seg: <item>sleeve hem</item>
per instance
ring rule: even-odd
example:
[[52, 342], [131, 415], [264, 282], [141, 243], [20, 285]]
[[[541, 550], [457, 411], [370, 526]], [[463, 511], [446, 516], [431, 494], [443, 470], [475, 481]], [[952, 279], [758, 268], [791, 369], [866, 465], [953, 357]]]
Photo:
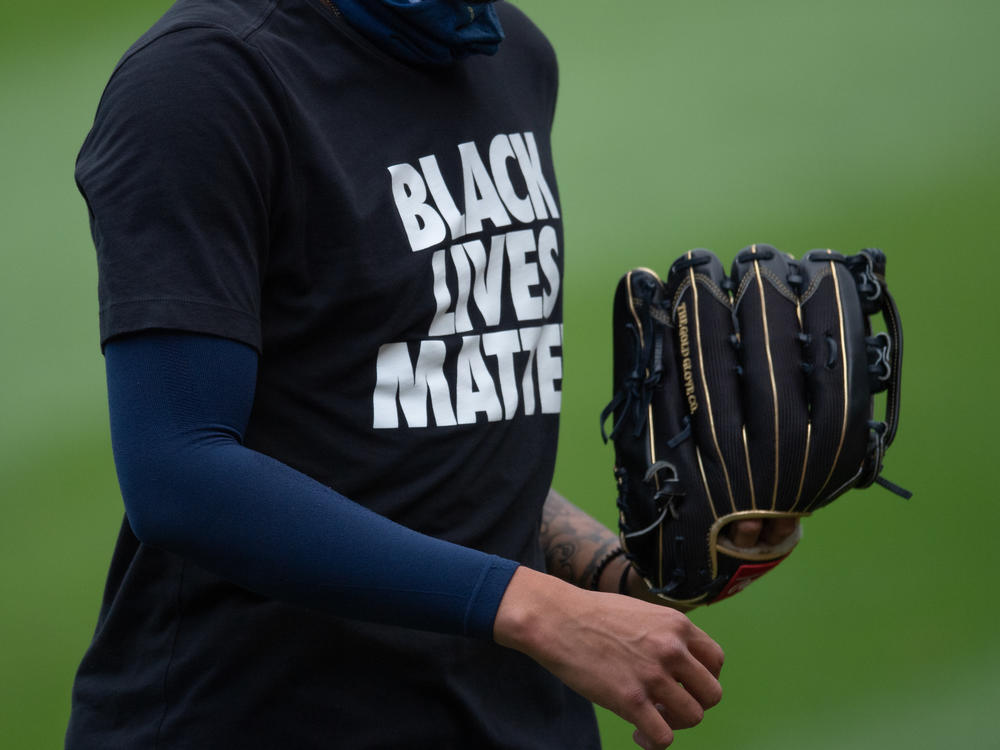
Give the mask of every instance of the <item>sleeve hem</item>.
[[255, 315], [215, 303], [192, 300], [170, 299], [148, 299], [119, 302], [100, 309], [100, 337], [102, 350], [111, 338], [124, 334], [156, 329], [175, 330], [212, 335], [232, 339], [251, 346], [260, 353], [262, 349], [262, 339], [259, 320]]
[[492, 638], [494, 621], [501, 601], [508, 585], [519, 565], [518, 563], [498, 557], [492, 556], [489, 563], [484, 570], [473, 592], [465, 617], [464, 630], [467, 636], [483, 638]]

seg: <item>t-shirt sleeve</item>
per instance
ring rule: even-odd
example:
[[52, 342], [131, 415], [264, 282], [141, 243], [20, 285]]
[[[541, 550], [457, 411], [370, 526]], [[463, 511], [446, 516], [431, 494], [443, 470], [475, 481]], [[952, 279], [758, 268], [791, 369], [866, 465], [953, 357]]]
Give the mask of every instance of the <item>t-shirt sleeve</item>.
[[101, 344], [118, 334], [163, 327], [228, 337], [261, 349], [260, 308], [262, 270], [266, 262], [276, 163], [283, 142], [279, 125], [280, 93], [263, 62], [250, 45], [222, 30], [191, 28], [171, 31], [131, 51], [120, 63], [104, 92], [94, 123], [77, 160], [76, 181], [87, 202], [98, 260]]

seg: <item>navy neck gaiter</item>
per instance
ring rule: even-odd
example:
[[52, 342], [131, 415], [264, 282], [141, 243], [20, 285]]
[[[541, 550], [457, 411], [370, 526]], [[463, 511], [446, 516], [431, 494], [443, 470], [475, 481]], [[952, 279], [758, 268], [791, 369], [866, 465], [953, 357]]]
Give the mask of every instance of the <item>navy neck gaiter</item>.
[[352, 26], [386, 52], [407, 62], [427, 66], [444, 66], [473, 54], [495, 54], [504, 36], [500, 22], [492, 2], [465, 2], [461, 0], [331, 0]]

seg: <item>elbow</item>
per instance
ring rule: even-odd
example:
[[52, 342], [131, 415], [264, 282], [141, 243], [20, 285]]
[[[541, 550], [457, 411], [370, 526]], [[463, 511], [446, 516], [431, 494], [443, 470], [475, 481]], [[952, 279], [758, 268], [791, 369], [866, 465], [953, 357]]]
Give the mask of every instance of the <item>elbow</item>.
[[144, 545], [161, 549], [170, 550], [173, 537], [169, 528], [162, 517], [152, 512], [148, 503], [130, 497], [123, 492], [123, 497], [125, 504], [125, 512], [129, 526], [137, 539]]
[[138, 540], [149, 546], [171, 551], [183, 544], [180, 535], [183, 525], [177, 522], [185, 512], [179, 501], [184, 494], [171, 489], [178, 486], [177, 477], [171, 476], [171, 470], [153, 457], [138, 455], [135, 450], [125, 454], [115, 450], [115, 462], [119, 485], [129, 525]]
[[143, 543], [180, 554], [195, 547], [213, 520], [211, 505], [216, 498], [209, 488], [225, 484], [232, 475], [230, 446], [239, 446], [252, 403], [256, 376], [256, 352], [246, 345], [220, 338], [170, 331], [152, 332], [113, 338], [105, 348], [112, 450], [127, 519], [136, 537]]

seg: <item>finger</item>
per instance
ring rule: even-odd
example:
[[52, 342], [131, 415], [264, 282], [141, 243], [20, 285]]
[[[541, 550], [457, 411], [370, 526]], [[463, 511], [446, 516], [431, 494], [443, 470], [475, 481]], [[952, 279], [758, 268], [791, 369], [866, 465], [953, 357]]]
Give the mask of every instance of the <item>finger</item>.
[[730, 524], [727, 530], [732, 543], [737, 547], [746, 548], [751, 548], [756, 546], [762, 529], [764, 525], [762, 519], [744, 519]]
[[633, 741], [638, 745], [645, 750], [663, 750], [672, 743], [672, 739], [664, 744], [656, 743], [650, 740], [644, 735], [640, 731], [636, 730], [633, 734]]
[[692, 656], [705, 667], [716, 680], [720, 676], [725, 657], [724, 652], [720, 645], [704, 632], [691, 624], [695, 632], [688, 640], [688, 649]]
[[764, 525], [761, 538], [766, 544], [774, 546], [779, 544], [784, 541], [795, 532], [798, 524], [798, 520], [794, 518], [778, 518], [774, 519], [770, 519]]
[[[677, 670], [675, 675], [679, 681], [676, 685], [698, 705], [700, 713], [718, 704], [722, 697], [722, 687], [717, 677], [703, 664], [695, 659], [691, 659], [685, 666]], [[687, 702], [679, 697], [679, 705], [687, 707]], [[674, 708], [674, 703], [665, 703], [672, 708]], [[699, 712], [692, 712], [692, 717]], [[699, 722], [702, 716], [697, 716]]]
[[704, 717], [705, 709], [684, 684], [672, 680], [669, 685], [665, 686], [658, 691], [656, 708], [672, 729], [686, 729], [695, 726], [701, 722]]
[[637, 728], [632, 737], [636, 743], [647, 750], [661, 750], [669, 746], [673, 741], [674, 737], [673, 730], [664, 717], [651, 702], [645, 701], [643, 706], [634, 718], [623, 716]]

